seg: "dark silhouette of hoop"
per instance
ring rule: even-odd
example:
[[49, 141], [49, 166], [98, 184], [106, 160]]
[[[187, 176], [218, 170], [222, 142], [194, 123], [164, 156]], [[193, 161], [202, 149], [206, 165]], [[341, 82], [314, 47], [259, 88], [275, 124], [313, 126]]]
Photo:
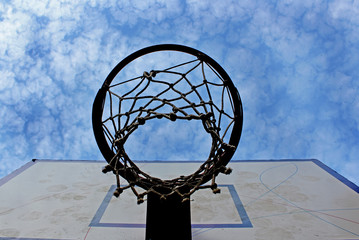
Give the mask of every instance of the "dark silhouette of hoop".
[[[211, 188], [215, 194], [219, 192], [215, 179], [219, 173], [229, 174], [231, 170], [225, 167], [232, 157], [238, 145], [241, 136], [243, 120], [242, 103], [238, 92], [230, 78], [223, 68], [209, 56], [195, 49], [181, 45], [163, 44], [148, 47], [135, 52], [122, 60], [109, 74], [96, 96], [93, 106], [92, 118], [94, 135], [101, 153], [109, 164], [102, 170], [105, 172], [113, 171], [117, 178], [117, 189], [114, 195], [118, 196], [124, 189], [131, 188], [138, 199], [138, 203], [142, 203], [145, 195], [149, 193], [157, 193], [163, 200], [174, 194], [179, 194], [183, 201], [189, 200], [189, 196], [200, 188]], [[212, 147], [208, 158], [193, 175], [179, 177], [171, 180], [162, 180], [151, 176], [141, 171], [126, 153], [124, 145], [129, 135], [148, 121], [163, 118], [171, 121], [182, 120], [197, 120], [202, 121], [204, 129], [212, 138]], [[114, 78], [131, 62], [146, 55], [162, 51], [177, 51], [193, 56], [193, 60], [175, 65], [164, 69], [143, 69], [143, 74], [138, 74], [134, 78], [126, 79], [119, 83], [113, 84]], [[142, 95], [150, 84], [160, 84], [166, 89], [162, 92], [172, 92], [179, 96], [171, 99], [165, 99], [160, 92], [154, 96]], [[117, 94], [113, 89], [121, 87], [122, 82], [129, 82], [134, 81], [135, 87], [122, 95]], [[188, 74], [197, 69], [201, 69], [203, 80], [198, 84], [192, 84]], [[118, 113], [113, 112], [113, 98], [121, 105], [125, 101], [133, 102], [130, 108], [123, 113], [120, 105]], [[221, 103], [213, 103], [210, 91], [211, 87], [218, 87], [222, 91]], [[176, 78], [175, 82], [166, 82], [160, 77], [167, 74], [173, 74]], [[218, 79], [214, 82], [206, 78], [205, 68], [212, 72]], [[125, 187], [120, 186], [119, 175], [128, 181], [129, 185]], [[181, 91], [179, 87], [179, 82], [187, 84], [191, 90]], [[224, 128], [220, 126], [222, 118], [228, 118], [229, 125]], [[209, 94], [206, 101], [199, 93], [200, 88]], [[142, 188], [146, 191], [140, 194], [135, 190], [134, 185]], [[187, 98], [191, 95], [198, 97], [198, 102], [193, 102]], [[183, 72], [176, 71], [184, 66], [190, 67], [189, 71]], [[148, 101], [140, 107], [135, 106], [139, 101], [139, 99]], [[160, 110], [164, 106], [173, 109], [169, 112], [161, 112]], [[226, 113], [224, 106], [229, 103], [231, 111]], [[179, 106], [176, 102], [180, 100], [187, 104]], [[104, 111], [106, 104], [110, 105], [108, 113]], [[209, 180], [213, 180], [210, 185], [204, 186]], [[113, 125], [112, 131], [106, 124]], [[150, 106], [155, 103], [159, 106], [157, 107]], [[123, 120], [125, 118], [125, 123], [122, 128]], [[224, 99], [226, 95], [228, 99]]]

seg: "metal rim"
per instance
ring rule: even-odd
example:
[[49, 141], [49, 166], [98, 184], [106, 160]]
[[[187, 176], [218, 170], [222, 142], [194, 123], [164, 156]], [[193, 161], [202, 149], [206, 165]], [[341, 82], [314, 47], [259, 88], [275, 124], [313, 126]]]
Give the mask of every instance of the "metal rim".
[[[92, 118], [93, 130], [97, 144], [103, 156], [108, 163], [115, 155], [108, 144], [102, 126], [102, 118], [106, 96], [106, 92], [111, 83], [116, 76], [125, 66], [141, 56], [160, 51], [178, 51], [192, 55], [204, 61], [213, 67], [223, 79], [229, 90], [234, 107], [234, 116], [235, 120], [230, 137], [229, 143], [237, 148], [241, 136], [243, 124], [243, 112], [241, 99], [239, 94], [228, 74], [226, 72], [217, 62], [207, 55], [200, 51], [186, 46], [173, 44], [163, 44], [159, 45], [156, 45], [144, 48], [131, 54], [118, 63], [109, 74], [97, 94], [93, 104]], [[233, 156], [234, 152], [230, 152], [226, 151], [220, 159], [219, 165], [226, 166]], [[120, 175], [126, 179], [135, 179], [136, 176], [128, 172], [125, 174]], [[147, 184], [143, 184], [139, 183], [138, 185], [144, 189], [148, 188]], [[212, 176], [208, 176], [205, 180], [205, 182], [210, 180]]]

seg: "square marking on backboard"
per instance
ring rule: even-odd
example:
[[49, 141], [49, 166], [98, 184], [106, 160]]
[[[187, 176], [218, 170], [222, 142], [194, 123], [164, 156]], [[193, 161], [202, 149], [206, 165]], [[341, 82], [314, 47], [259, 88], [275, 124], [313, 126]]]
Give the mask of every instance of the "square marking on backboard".
[[[129, 212], [129, 208], [131, 210], [136, 209], [136, 206], [132, 207], [129, 207], [125, 205], [117, 205], [116, 208], [118, 210], [115, 214], [111, 205], [114, 204], [111, 200], [113, 197], [113, 193], [117, 187], [114, 185], [112, 185], [98, 209], [96, 213], [89, 226], [94, 227], [107, 227], [130, 228], [144, 228], [146, 227], [144, 214], [146, 209], [143, 205], [137, 206], [137, 212]], [[210, 223], [206, 222], [204, 223], [196, 222], [192, 221], [192, 228], [251, 228], [252, 224], [242, 203], [233, 185], [219, 185], [219, 186], [223, 192], [227, 191], [230, 196], [229, 200], [233, 203], [224, 203], [227, 205], [233, 205], [232, 212], [236, 215], [231, 223], [227, 221], [222, 223]], [[127, 214], [124, 214], [126, 220], [122, 220], [121, 211]], [[215, 198], [207, 198], [208, 202], [212, 200]], [[137, 221], [133, 218], [137, 216]], [[134, 198], [131, 202], [135, 202]], [[118, 221], [113, 220], [117, 218]]]

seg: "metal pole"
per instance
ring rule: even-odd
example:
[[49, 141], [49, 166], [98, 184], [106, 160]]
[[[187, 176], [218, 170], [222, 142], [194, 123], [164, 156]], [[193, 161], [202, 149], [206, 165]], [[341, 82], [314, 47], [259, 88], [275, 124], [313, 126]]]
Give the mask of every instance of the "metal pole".
[[182, 203], [182, 198], [177, 194], [173, 194], [165, 199], [160, 199], [160, 195], [150, 192], [147, 197], [147, 205], [146, 228], [146, 240], [192, 240], [191, 225], [190, 201], [186, 201]]

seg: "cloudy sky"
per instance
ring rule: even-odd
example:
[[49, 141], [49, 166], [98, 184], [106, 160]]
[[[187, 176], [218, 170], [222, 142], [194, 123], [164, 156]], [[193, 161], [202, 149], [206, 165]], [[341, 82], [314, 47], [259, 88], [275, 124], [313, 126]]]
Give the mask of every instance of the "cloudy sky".
[[[127, 55], [146, 46], [163, 43], [183, 44], [200, 50], [208, 54], [224, 67], [239, 90], [244, 106], [244, 129], [240, 144], [233, 159], [317, 158], [358, 185], [359, 155], [359, 2], [342, 0], [322, 1], [303, 0], [299, 1], [236, 1], [224, 0], [216, 1], [172, 0], [92, 1], [48, 0], [29, 1], [5, 0], [0, 3], [0, 178], [34, 158], [45, 159], [103, 159], [93, 137], [91, 118], [92, 104], [97, 91], [112, 68]], [[158, 154], [134, 154], [137, 159], [157, 159]], [[196, 149], [188, 148], [188, 152], [195, 153]], [[148, 142], [142, 148], [152, 148]]]

